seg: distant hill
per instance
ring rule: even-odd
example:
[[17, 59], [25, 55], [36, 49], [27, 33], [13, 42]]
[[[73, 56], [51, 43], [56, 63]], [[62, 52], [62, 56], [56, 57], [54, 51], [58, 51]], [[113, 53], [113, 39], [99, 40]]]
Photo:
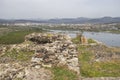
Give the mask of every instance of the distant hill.
[[43, 20], [39, 19], [41, 20], [35, 19], [30, 20], [26, 19], [22, 19], [12, 20], [0, 19], [0, 23], [25, 23], [29, 22], [34, 23], [53, 23], [58, 24], [62, 23], [69, 24], [79, 24], [90, 23], [94, 24], [99, 23], [119, 23], [120, 21], [120, 17], [109, 17], [95, 18], [90, 18], [81, 17], [77, 18], [61, 18], [55, 19]]

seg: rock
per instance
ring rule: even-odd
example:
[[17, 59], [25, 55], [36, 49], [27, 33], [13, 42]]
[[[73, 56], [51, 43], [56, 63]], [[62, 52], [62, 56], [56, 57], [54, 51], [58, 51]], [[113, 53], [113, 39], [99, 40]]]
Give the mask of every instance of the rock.
[[79, 70], [78, 58], [73, 58], [69, 60], [67, 60], [68, 65], [67, 63], [69, 69], [70, 69], [78, 73], [79, 74], [80, 73]]
[[52, 75], [50, 71], [43, 68], [39, 69], [40, 70], [33, 68], [25, 68], [25, 80], [51, 80], [52, 79]]
[[74, 49], [75, 47], [76, 46], [72, 44], [67, 47], [70, 49]]
[[9, 51], [13, 49], [23, 50], [25, 49], [30, 51], [34, 51], [34, 54], [31, 59], [29, 63], [23, 63], [21, 64], [17, 63], [7, 64], [3, 62], [7, 60], [6, 59], [2, 62], [5, 64], [0, 64], [0, 80], [3, 79], [10, 79], [14, 80], [15, 79], [20, 79], [18, 78], [25, 80], [51, 80], [52, 76], [51, 72], [48, 70], [46, 70], [46, 67], [48, 67], [50, 68], [54, 66], [64, 66], [68, 67], [68, 69], [72, 70], [78, 73], [79, 73], [79, 68], [77, 54], [76, 45], [72, 43], [71, 39], [68, 35], [60, 34], [42, 33], [34, 33], [27, 35], [25, 38], [25, 42], [20, 44], [13, 45], [13, 47], [11, 44], [11, 47]]
[[83, 44], [87, 44], [88, 42], [87, 38], [85, 36], [81, 36], [81, 43]]
[[36, 65], [35, 67], [36, 69], [40, 69], [42, 67], [40, 65]]
[[[16, 63], [12, 64], [1, 64], [0, 67], [0, 80], [12, 80], [16, 77], [17, 73], [18, 75], [19, 73], [23, 68], [20, 64]], [[20, 76], [21, 75], [17, 76], [20, 77]]]
[[52, 64], [41, 64], [43, 65], [41, 66], [47, 68], [45, 67], [50, 68], [52, 67]]
[[40, 63], [42, 60], [42, 58], [38, 58], [32, 57], [31, 62], [33, 62]]
[[[52, 79], [52, 75], [54, 74], [50, 73], [52, 72], [46, 69], [42, 68], [41, 69], [39, 65], [37, 65], [34, 67], [30, 67], [28, 66], [24, 67], [20, 64], [16, 63], [12, 63], [14, 64], [6, 64], [8, 65], [4, 64], [1, 64], [0, 67], [0, 80], [20, 80], [18, 79], [27, 80], [51, 80]], [[19, 68], [17, 67], [19, 65]], [[17, 64], [17, 66], [16, 65]]]
[[74, 66], [78, 66], [78, 58], [73, 58], [69, 60], [66, 61], [69, 63], [69, 65]]
[[19, 78], [23, 79], [25, 75], [25, 72], [20, 72], [15, 76], [18, 78]]
[[[34, 47], [36, 47], [35, 50], [35, 55], [33, 56], [31, 61], [33, 62], [40, 63], [41, 63], [43, 67], [49, 67], [57, 65], [57, 66], [60, 65], [60, 66], [63, 65], [67, 65], [69, 69], [69, 65], [71, 67], [72, 65], [72, 68], [71, 69], [76, 71], [75, 68], [78, 67], [78, 63], [77, 54], [76, 45], [73, 44], [70, 37], [67, 35], [58, 34], [42, 33], [32, 33], [34, 34], [27, 35], [25, 39], [27, 40], [25, 41], [30, 41], [34, 42], [37, 46]], [[70, 63], [68, 65], [68, 59]]]
[[63, 55], [59, 55], [58, 57], [59, 61], [58, 65], [62, 66], [60, 65], [66, 65], [67, 62], [65, 57]]

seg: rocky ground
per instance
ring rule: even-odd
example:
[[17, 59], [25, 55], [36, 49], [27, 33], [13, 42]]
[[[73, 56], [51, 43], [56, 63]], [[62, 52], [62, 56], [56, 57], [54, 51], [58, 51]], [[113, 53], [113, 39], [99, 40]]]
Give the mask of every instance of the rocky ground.
[[49, 70], [42, 68], [41, 69], [39, 65], [34, 66], [29, 64], [26, 64], [26, 66], [21, 65], [23, 64], [17, 63], [11, 63], [3, 64], [4, 63], [0, 64], [0, 80], [51, 80], [52, 78], [52, 74]]
[[[98, 42], [89, 40], [91, 41], [86, 42], [88, 40], [82, 41], [86, 43], [81, 45], [79, 41], [80, 38], [74, 39], [73, 40], [67, 35], [62, 34], [40, 33], [33, 33], [26, 36], [25, 35], [25, 40], [24, 42], [20, 44], [4, 45], [0, 45], [0, 80], [120, 80], [119, 75], [119, 70], [120, 52], [120, 48], [110, 47], [108, 47]], [[112, 67], [106, 66], [110, 68], [110, 69], [103, 70], [100, 63], [104, 63], [106, 62], [118, 62], [117, 67], [115, 66], [109, 65]], [[105, 73], [106, 74], [105, 70], [108, 72], [115, 72], [114, 74], [118, 73], [118, 76], [116, 77], [98, 77], [104, 74]], [[97, 74], [98, 78], [85, 78], [88, 77], [92, 77], [96, 76]], [[103, 71], [98, 74], [99, 70]], [[113, 71], [112, 70], [112, 69], [116, 69]], [[65, 76], [66, 74], [67, 76], [67, 77]], [[60, 68], [55, 68], [58, 67]], [[95, 69], [96, 71], [93, 70]], [[76, 76], [77, 74], [77, 78]]]
[[[82, 77], [85, 77], [81, 79], [84, 80], [120, 80], [120, 48], [110, 47], [104, 46], [106, 45], [98, 44], [100, 45], [95, 45], [79, 46], [79, 48], [78, 48], [80, 53], [79, 56], [79, 61], [81, 65], [80, 64], [80, 69]], [[87, 77], [89, 78], [86, 78]]]
[[0, 55], [0, 80], [49, 80], [53, 79], [54, 76], [50, 69], [48, 69], [48, 68], [65, 66], [66, 67], [70, 70], [77, 73], [76, 74], [77, 76], [80, 72], [79, 71], [79, 67], [77, 55], [78, 54], [76, 46], [72, 42], [70, 37], [66, 35], [59, 34], [41, 33], [33, 33], [28, 35], [25, 38], [25, 42], [24, 42], [20, 44], [9, 45], [5, 46], [1, 46]]
[[95, 46], [88, 47], [88, 50], [92, 52], [94, 55], [94, 61], [99, 62], [106, 62], [109, 61], [107, 62], [114, 60], [120, 60], [120, 48], [116, 47], [108, 47], [105, 45], [93, 45]]

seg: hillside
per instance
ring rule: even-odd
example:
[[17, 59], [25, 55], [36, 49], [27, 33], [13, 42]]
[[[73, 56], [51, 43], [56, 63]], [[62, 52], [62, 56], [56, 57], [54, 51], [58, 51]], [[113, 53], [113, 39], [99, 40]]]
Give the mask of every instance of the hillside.
[[8, 19], [10, 20], [4, 19], [0, 19], [0, 23], [29, 23], [27, 22], [34, 23], [50, 23], [59, 24], [63, 23], [68, 24], [82, 24], [89, 23], [93, 24], [102, 23], [100, 24], [107, 23], [120, 23], [120, 17], [108, 17], [94, 18], [90, 18], [81, 17], [77, 18], [63, 18], [51, 19], [45, 20], [39, 19], [41, 20], [37, 19], [16, 19], [12, 20]]
[[101, 43], [91, 39], [87, 39], [83, 37], [77, 36], [77, 37], [73, 39], [71, 38], [67, 35], [62, 34], [46, 33], [32, 33], [25, 36], [25, 41], [21, 43], [15, 44], [11, 44], [7, 45], [1, 44], [0, 47], [0, 80], [82, 80], [107, 80], [119, 80], [120, 78], [120, 48], [110, 47], [105, 46]]

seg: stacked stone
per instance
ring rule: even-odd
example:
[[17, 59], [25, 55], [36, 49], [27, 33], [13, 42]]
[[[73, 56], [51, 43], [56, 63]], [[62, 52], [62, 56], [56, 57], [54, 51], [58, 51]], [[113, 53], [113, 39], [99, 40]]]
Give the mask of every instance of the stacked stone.
[[43, 68], [39, 68], [39, 70], [37, 67], [25, 66], [22, 65], [18, 63], [12, 63], [14, 64], [8, 63], [6, 64], [0, 64], [0, 80], [52, 80], [52, 76], [53, 76], [51, 72], [48, 70]]
[[68, 35], [58, 34], [42, 33], [34, 33], [26, 36], [26, 41], [31, 41], [35, 43], [36, 44], [35, 49], [35, 53], [31, 60], [34, 63], [40, 64], [43, 67], [61, 66], [66, 66], [70, 69], [78, 73], [79, 75], [79, 68], [77, 54], [76, 46], [72, 43], [71, 39]]

